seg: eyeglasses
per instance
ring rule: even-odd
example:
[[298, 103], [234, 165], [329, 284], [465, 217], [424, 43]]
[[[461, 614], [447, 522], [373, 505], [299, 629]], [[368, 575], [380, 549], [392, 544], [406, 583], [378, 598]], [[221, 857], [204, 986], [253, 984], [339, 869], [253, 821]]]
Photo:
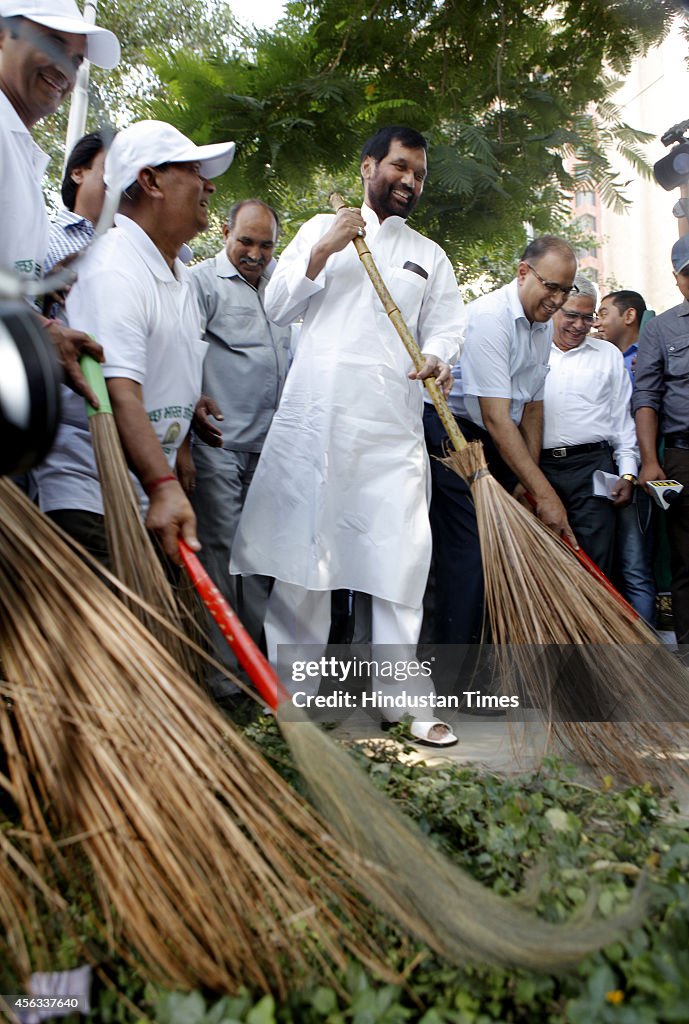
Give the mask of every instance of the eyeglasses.
[[537, 272], [533, 266], [526, 261], [523, 261], [526, 265], [533, 273], [548, 292], [554, 295], [560, 292], [566, 297], [572, 294], [576, 294], [580, 291], [577, 286], [573, 285], [569, 287], [564, 287], [556, 282], [546, 280]]
[[582, 314], [577, 312], [561, 309], [559, 312], [564, 316], [569, 323], [574, 324], [575, 321], [580, 320], [585, 326], [590, 327], [593, 325], [596, 319], [595, 315], [589, 314]]

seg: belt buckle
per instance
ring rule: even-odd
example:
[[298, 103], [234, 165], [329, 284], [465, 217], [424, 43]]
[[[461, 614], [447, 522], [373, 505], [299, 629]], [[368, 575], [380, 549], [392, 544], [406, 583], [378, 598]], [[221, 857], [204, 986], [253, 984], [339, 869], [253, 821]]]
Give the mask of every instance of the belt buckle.
[[559, 447], [561, 448], [556, 448], [552, 450], [552, 456], [555, 458], [562, 458], [566, 457], [567, 450], [566, 447]]

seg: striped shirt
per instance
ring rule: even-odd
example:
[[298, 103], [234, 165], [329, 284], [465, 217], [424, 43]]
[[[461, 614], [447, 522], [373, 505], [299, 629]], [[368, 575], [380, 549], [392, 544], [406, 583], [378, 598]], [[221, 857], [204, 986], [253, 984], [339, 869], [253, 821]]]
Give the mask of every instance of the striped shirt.
[[44, 273], [47, 274], [56, 264], [67, 256], [80, 250], [90, 243], [94, 235], [94, 227], [89, 220], [68, 210], [61, 210], [51, 226], [47, 255], [44, 264]]

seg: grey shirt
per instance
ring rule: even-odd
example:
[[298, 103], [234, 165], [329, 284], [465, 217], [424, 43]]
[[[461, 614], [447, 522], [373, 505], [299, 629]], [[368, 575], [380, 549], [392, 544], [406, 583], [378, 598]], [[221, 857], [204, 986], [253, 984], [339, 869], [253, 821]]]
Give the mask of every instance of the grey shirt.
[[260, 452], [282, 392], [290, 358], [290, 328], [277, 326], [268, 320], [264, 311], [263, 298], [269, 275], [265, 271], [255, 289], [230, 262], [224, 251], [191, 269], [192, 280], [201, 310], [205, 341], [209, 343], [203, 370], [203, 392], [217, 402], [225, 418], [220, 424], [225, 449], [249, 452]]
[[637, 359], [635, 388], [632, 399], [632, 407], [634, 414], [641, 407], [650, 407], [659, 414], [659, 430], [661, 434], [689, 433], [689, 302], [685, 299], [682, 303], [655, 317], [645, 326], [639, 341]]

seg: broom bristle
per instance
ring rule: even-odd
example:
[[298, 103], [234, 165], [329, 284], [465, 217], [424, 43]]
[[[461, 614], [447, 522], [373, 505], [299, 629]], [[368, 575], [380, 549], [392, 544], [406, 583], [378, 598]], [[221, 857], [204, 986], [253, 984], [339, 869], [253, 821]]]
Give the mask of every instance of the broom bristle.
[[385, 976], [386, 969], [375, 943], [372, 908], [348, 882], [352, 853], [335, 846], [322, 823], [215, 708], [108, 588], [82, 565], [49, 524], [8, 481], [0, 479], [0, 654], [13, 705], [0, 704], [3, 733], [16, 735], [16, 753], [7, 767], [20, 810], [28, 809], [27, 831], [36, 826], [34, 784], [51, 804], [61, 829], [75, 837], [60, 849], [66, 863], [83, 850], [92, 865], [96, 898], [102, 897], [104, 915], [113, 907], [123, 936], [141, 956], [152, 978], [182, 987], [205, 985], [220, 991], [235, 991], [244, 984], [284, 992], [291, 974], [343, 965], [347, 952]]
[[107, 540], [113, 571], [116, 577], [145, 603], [129, 599], [125, 592], [121, 592], [122, 600], [162, 645], [166, 647], [181, 669], [196, 679], [203, 680], [204, 672], [189, 646], [178, 636], [162, 627], [159, 621], [147, 612], [145, 605], [157, 610], [182, 633], [186, 624], [194, 634], [199, 630], [193, 619], [185, 622], [190, 612], [181, 608], [141, 517], [138, 498], [124, 456], [114, 416], [108, 412], [88, 417], [102, 493]]
[[594, 770], [641, 782], [654, 778], [666, 784], [669, 772], [680, 772], [681, 761], [677, 756], [689, 737], [689, 673], [640, 617], [636, 619], [582, 567], [571, 551], [529, 511], [511, 497], [487, 471], [482, 446], [474, 442], [461, 452], [453, 452], [443, 461], [471, 484], [480, 535], [487, 610], [504, 692], [516, 693], [514, 678], [518, 678], [534, 704], [547, 712], [556, 736]]
[[572, 967], [585, 956], [620, 938], [624, 929], [637, 926], [643, 918], [642, 901], [637, 898], [626, 912], [611, 920], [570, 922], [558, 926], [543, 920], [508, 899], [496, 895], [453, 864], [431, 845], [426, 837], [385, 798], [359, 769], [353, 772], [351, 759], [289, 702], [278, 708], [278, 717], [296, 761], [308, 782], [317, 804], [348, 845], [360, 855], [352, 867], [359, 884], [369, 890], [376, 903], [436, 951], [455, 963], [490, 963], [551, 973]]

